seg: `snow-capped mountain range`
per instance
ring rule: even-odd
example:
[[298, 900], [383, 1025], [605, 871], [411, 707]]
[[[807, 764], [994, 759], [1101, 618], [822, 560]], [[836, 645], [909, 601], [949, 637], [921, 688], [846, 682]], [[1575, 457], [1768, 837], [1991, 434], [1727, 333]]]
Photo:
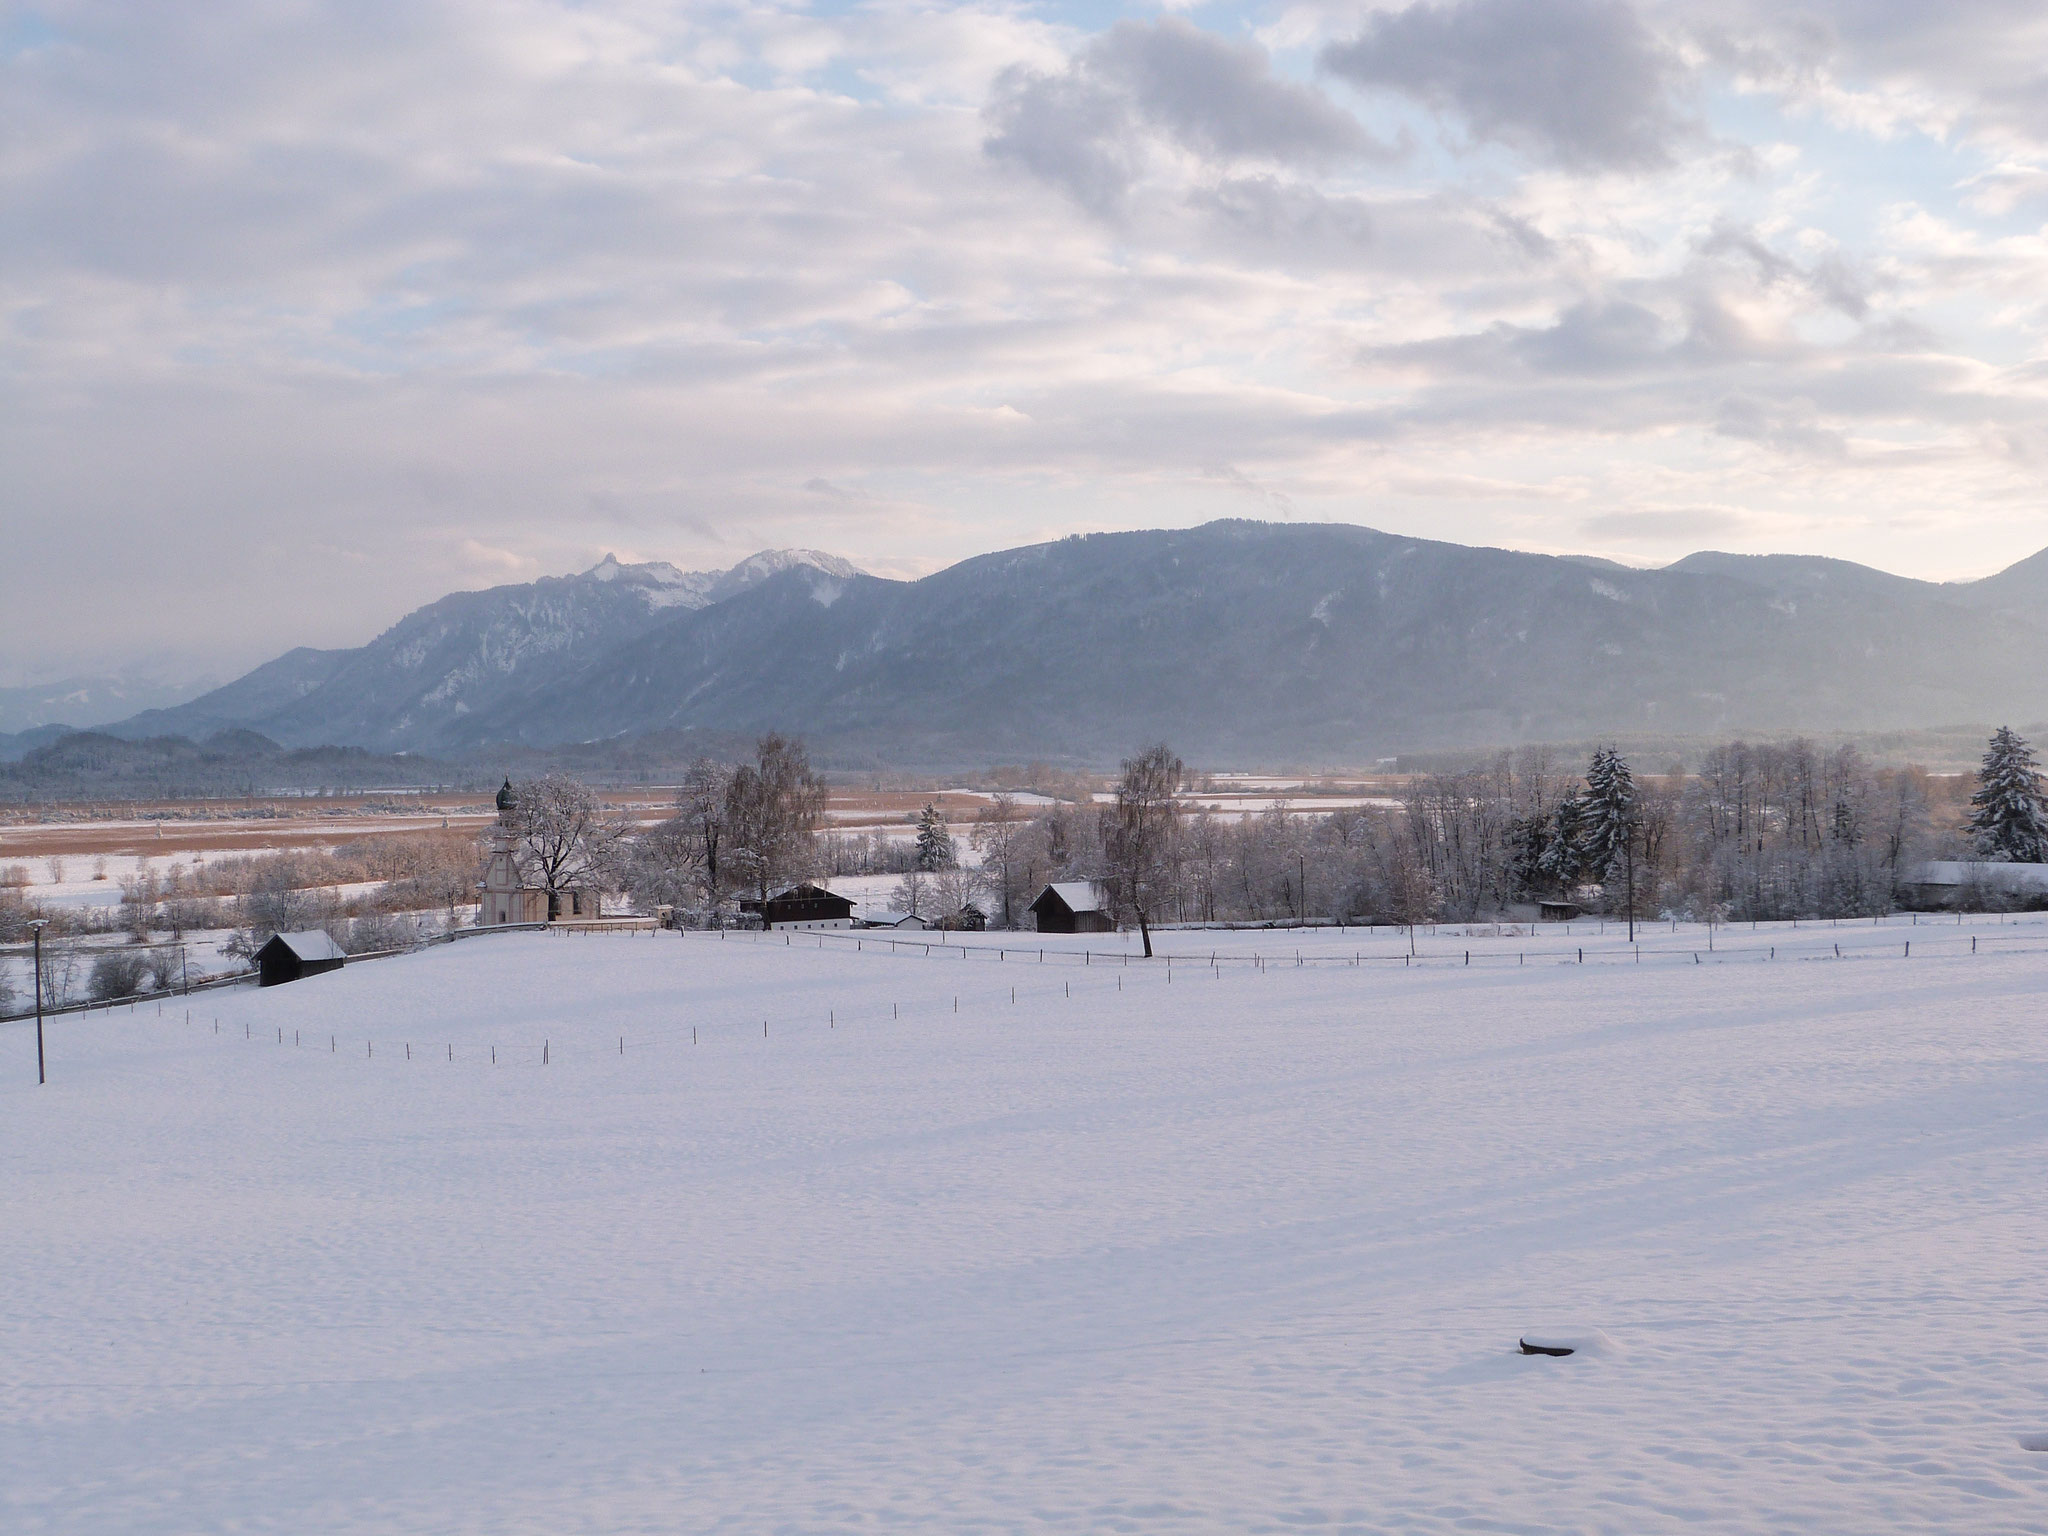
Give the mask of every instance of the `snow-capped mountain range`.
[[849, 560], [808, 549], [764, 550], [722, 571], [686, 572], [667, 562], [622, 563], [610, 554], [578, 578], [615, 584], [622, 589], [640, 592], [652, 612], [670, 608], [696, 609], [721, 601], [786, 570], [802, 568], [834, 578], [849, 579], [862, 573]]
[[466, 717], [495, 715], [507, 700], [546, 688], [610, 648], [644, 633], [670, 617], [716, 604], [783, 573], [802, 570], [825, 582], [853, 579], [862, 573], [843, 558], [810, 550], [767, 550], [720, 571], [684, 571], [667, 562], [625, 563], [610, 554], [584, 573], [450, 595], [415, 611], [363, 647], [338, 650], [298, 648], [187, 704], [143, 712], [109, 729], [122, 736], [183, 735], [199, 739], [223, 729], [251, 729], [288, 746], [338, 744], [392, 752], [442, 744], [457, 736]]
[[327, 744], [473, 758], [504, 742], [543, 747], [681, 730], [737, 735], [779, 728], [875, 761], [964, 763], [1066, 757], [1105, 762], [1158, 739], [1213, 767], [1311, 760], [1358, 763], [1402, 751], [1616, 736], [1912, 730], [2048, 720], [2048, 551], [1977, 583], [1931, 584], [1828, 558], [1700, 553], [1662, 569], [1445, 544], [1356, 526], [1221, 522], [1194, 528], [1077, 537], [976, 557], [916, 581], [882, 580], [814, 551], [765, 552], [724, 573], [605, 562], [580, 575], [442, 598], [356, 651], [295, 651], [189, 705], [135, 717], [109, 730], [127, 736], [248, 728], [292, 748]]

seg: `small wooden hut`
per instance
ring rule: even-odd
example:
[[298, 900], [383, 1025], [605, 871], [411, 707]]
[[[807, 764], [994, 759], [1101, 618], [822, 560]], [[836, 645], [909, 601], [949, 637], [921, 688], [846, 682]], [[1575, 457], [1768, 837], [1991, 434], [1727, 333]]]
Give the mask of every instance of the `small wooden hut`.
[[261, 987], [267, 987], [338, 969], [345, 963], [345, 953], [325, 931], [308, 931], [276, 934], [258, 949], [254, 957]]
[[1029, 906], [1039, 933], [1093, 933], [1114, 931], [1115, 925], [1108, 908], [1107, 894], [1093, 882], [1073, 881], [1049, 883]]

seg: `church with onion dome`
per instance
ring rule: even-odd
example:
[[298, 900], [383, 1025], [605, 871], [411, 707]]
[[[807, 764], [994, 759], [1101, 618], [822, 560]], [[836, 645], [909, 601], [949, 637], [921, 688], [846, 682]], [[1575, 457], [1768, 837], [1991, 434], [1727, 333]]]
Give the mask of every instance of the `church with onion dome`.
[[495, 798], [498, 814], [490, 834], [484, 877], [479, 883], [480, 896], [477, 926], [548, 923], [562, 918], [597, 917], [601, 911], [597, 892], [574, 888], [555, 893], [555, 910], [551, 912], [547, 888], [525, 882], [519, 868], [515, 794], [508, 776]]

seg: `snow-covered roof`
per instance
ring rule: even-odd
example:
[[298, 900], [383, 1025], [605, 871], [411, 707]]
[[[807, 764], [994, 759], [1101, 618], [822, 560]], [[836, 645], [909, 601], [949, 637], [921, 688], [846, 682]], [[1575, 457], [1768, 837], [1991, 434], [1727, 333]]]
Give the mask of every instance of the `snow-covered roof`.
[[345, 953], [325, 931], [307, 931], [275, 934], [274, 940], [285, 944], [300, 961], [305, 962], [346, 959]]
[[867, 927], [897, 927], [912, 925], [922, 928], [929, 925], [922, 918], [893, 909], [861, 906], [856, 908], [854, 916], [856, 922]]
[[1957, 887], [1975, 885], [2006, 891], [2048, 892], [2048, 864], [1982, 861], [1928, 861], [1919, 866], [1913, 877], [1913, 883], [1939, 887]]
[[1092, 882], [1081, 881], [1051, 882], [1047, 889], [1055, 894], [1074, 913], [1107, 911], [1107, 897], [1101, 888]]

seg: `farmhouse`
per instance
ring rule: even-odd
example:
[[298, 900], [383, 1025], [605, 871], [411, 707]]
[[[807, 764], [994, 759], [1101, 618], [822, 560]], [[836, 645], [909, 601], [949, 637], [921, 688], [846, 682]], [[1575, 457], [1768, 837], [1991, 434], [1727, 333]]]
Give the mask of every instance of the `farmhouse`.
[[323, 930], [275, 934], [256, 951], [254, 958], [261, 987], [270, 987], [341, 968], [346, 955]]
[[853, 901], [807, 881], [757, 904], [742, 903], [743, 910], [757, 907], [766, 929], [850, 929], [853, 925]]
[[1106, 894], [1100, 886], [1084, 882], [1056, 882], [1047, 885], [1028, 907], [1036, 920], [1037, 931], [1047, 933], [1093, 933], [1114, 931], [1115, 925], [1109, 913]]

